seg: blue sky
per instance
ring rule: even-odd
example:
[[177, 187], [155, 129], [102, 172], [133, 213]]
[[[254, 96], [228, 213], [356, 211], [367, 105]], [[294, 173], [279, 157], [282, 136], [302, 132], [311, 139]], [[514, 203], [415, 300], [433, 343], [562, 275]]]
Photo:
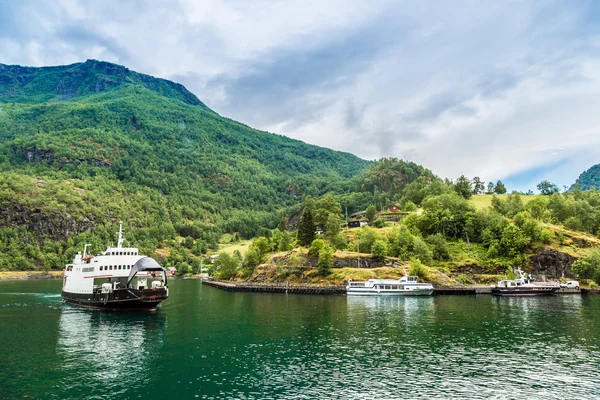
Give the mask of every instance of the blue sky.
[[545, 178], [561, 186], [571, 184], [581, 172], [600, 161], [600, 113], [596, 111], [600, 89], [600, 3], [592, 1], [455, 1], [451, 2], [355, 1], [201, 1], [189, 0], [144, 2], [140, 1], [0, 0], [0, 63], [33, 66], [67, 64], [93, 58], [119, 63], [133, 70], [181, 82], [216, 112], [254, 127], [372, 159], [390, 155], [421, 163], [443, 177], [478, 176], [487, 181], [503, 179], [510, 189], [529, 190]]

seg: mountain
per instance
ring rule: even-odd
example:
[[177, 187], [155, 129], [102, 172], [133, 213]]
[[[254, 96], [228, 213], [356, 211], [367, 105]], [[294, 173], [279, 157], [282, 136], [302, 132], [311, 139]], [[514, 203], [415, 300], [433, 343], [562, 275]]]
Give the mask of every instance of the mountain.
[[587, 170], [582, 173], [571, 188], [572, 190], [576, 184], [582, 190], [589, 190], [593, 189], [600, 190], [600, 164], [596, 164]]
[[57, 268], [85, 242], [102, 248], [112, 237], [117, 221], [123, 220], [126, 226], [135, 227], [128, 238], [149, 252], [177, 236], [189, 237], [188, 243], [198, 252], [215, 247], [217, 238], [226, 231], [250, 238], [265, 229], [276, 226], [282, 214], [294, 210], [306, 195], [318, 196], [328, 192], [351, 193], [358, 185], [357, 180], [370, 163], [350, 154], [311, 145], [279, 135], [259, 131], [215, 113], [182, 85], [131, 71], [125, 67], [105, 62], [89, 60], [85, 62], [64, 66], [35, 68], [0, 64], [0, 233], [0, 268], [26, 269], [42, 266]]

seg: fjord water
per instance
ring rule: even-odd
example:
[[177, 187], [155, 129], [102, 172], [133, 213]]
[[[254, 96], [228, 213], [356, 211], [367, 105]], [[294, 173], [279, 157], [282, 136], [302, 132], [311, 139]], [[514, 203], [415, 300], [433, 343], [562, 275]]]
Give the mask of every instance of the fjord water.
[[421, 298], [357, 298], [341, 296], [311, 296], [223, 292], [191, 280], [171, 280], [171, 297], [154, 312], [105, 312], [82, 309], [63, 304], [60, 295], [61, 281], [34, 281], [0, 282], [0, 398], [85, 399], [131, 398], [156, 399], [302, 399], [331, 398], [350, 399], [441, 398], [600, 398], [600, 297], [568, 295], [545, 298], [494, 298], [488, 295]]

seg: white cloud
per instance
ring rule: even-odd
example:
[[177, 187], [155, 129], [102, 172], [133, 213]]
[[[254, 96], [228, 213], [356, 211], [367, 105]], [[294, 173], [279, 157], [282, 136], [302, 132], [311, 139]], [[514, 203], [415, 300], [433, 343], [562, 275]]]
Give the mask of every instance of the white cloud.
[[[4, 29], [0, 28], [0, 62], [30, 65], [55, 65], [95, 58], [121, 63], [137, 71], [181, 81], [210, 107], [222, 114], [259, 128], [373, 159], [383, 156], [404, 157], [423, 164], [438, 174], [454, 178], [461, 174], [495, 180], [543, 168], [553, 173], [558, 184], [570, 184], [581, 171], [583, 161], [599, 162], [597, 128], [600, 118], [592, 107], [599, 87], [600, 41], [596, 25], [581, 4], [553, 2], [496, 2], [462, 1], [424, 5], [420, 3], [343, 1], [251, 2], [181, 0], [169, 2], [93, 2], [63, 0], [52, 3], [27, 2], [0, 5]], [[517, 189], [528, 189], [524, 178]]]

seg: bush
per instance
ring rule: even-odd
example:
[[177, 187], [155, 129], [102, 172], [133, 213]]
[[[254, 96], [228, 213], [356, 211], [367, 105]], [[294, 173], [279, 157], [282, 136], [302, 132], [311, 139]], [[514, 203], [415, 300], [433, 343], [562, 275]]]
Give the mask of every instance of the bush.
[[379, 218], [375, 220], [372, 225], [376, 228], [382, 228], [384, 227], [386, 223], [384, 219], [380, 218]]
[[413, 258], [410, 261], [409, 275], [413, 276], [417, 276], [424, 279], [427, 277], [428, 273], [428, 269], [419, 259]]
[[416, 204], [411, 201], [408, 201], [404, 204], [403, 211], [408, 212], [413, 212], [417, 211], [417, 207]]
[[473, 281], [471, 277], [465, 274], [460, 274], [456, 277], [456, 281], [459, 283], [464, 284], [473, 284]]
[[384, 240], [380, 239], [379, 239], [377, 240], [376, 240], [372, 247], [372, 256], [377, 259], [382, 260], [386, 257], [387, 253], [387, 244]]
[[324, 240], [320, 239], [315, 239], [312, 243], [310, 248], [308, 252], [309, 255], [314, 256], [319, 256], [320, 252], [323, 248], [325, 244]]
[[542, 243], [546, 244], [550, 244], [552, 240], [555, 236], [553, 231], [550, 229], [546, 228], [541, 231], [540, 240]]
[[413, 245], [413, 250], [412, 252], [415, 258], [417, 258], [421, 261], [426, 264], [431, 264], [433, 258], [433, 254], [431, 250], [427, 244], [419, 237], [415, 237]]
[[342, 250], [347, 249], [348, 245], [348, 239], [344, 234], [340, 233], [338, 233], [338, 234], [330, 238], [329, 240], [332, 246], [337, 249]]
[[328, 275], [332, 266], [333, 260], [334, 249], [327, 244], [322, 247], [319, 253], [318, 260], [318, 269], [320, 274], [324, 276]]
[[433, 259], [440, 261], [450, 260], [450, 256], [449, 249], [446, 239], [441, 234], [432, 235], [428, 236], [426, 240], [430, 246], [432, 250], [433, 255]]

